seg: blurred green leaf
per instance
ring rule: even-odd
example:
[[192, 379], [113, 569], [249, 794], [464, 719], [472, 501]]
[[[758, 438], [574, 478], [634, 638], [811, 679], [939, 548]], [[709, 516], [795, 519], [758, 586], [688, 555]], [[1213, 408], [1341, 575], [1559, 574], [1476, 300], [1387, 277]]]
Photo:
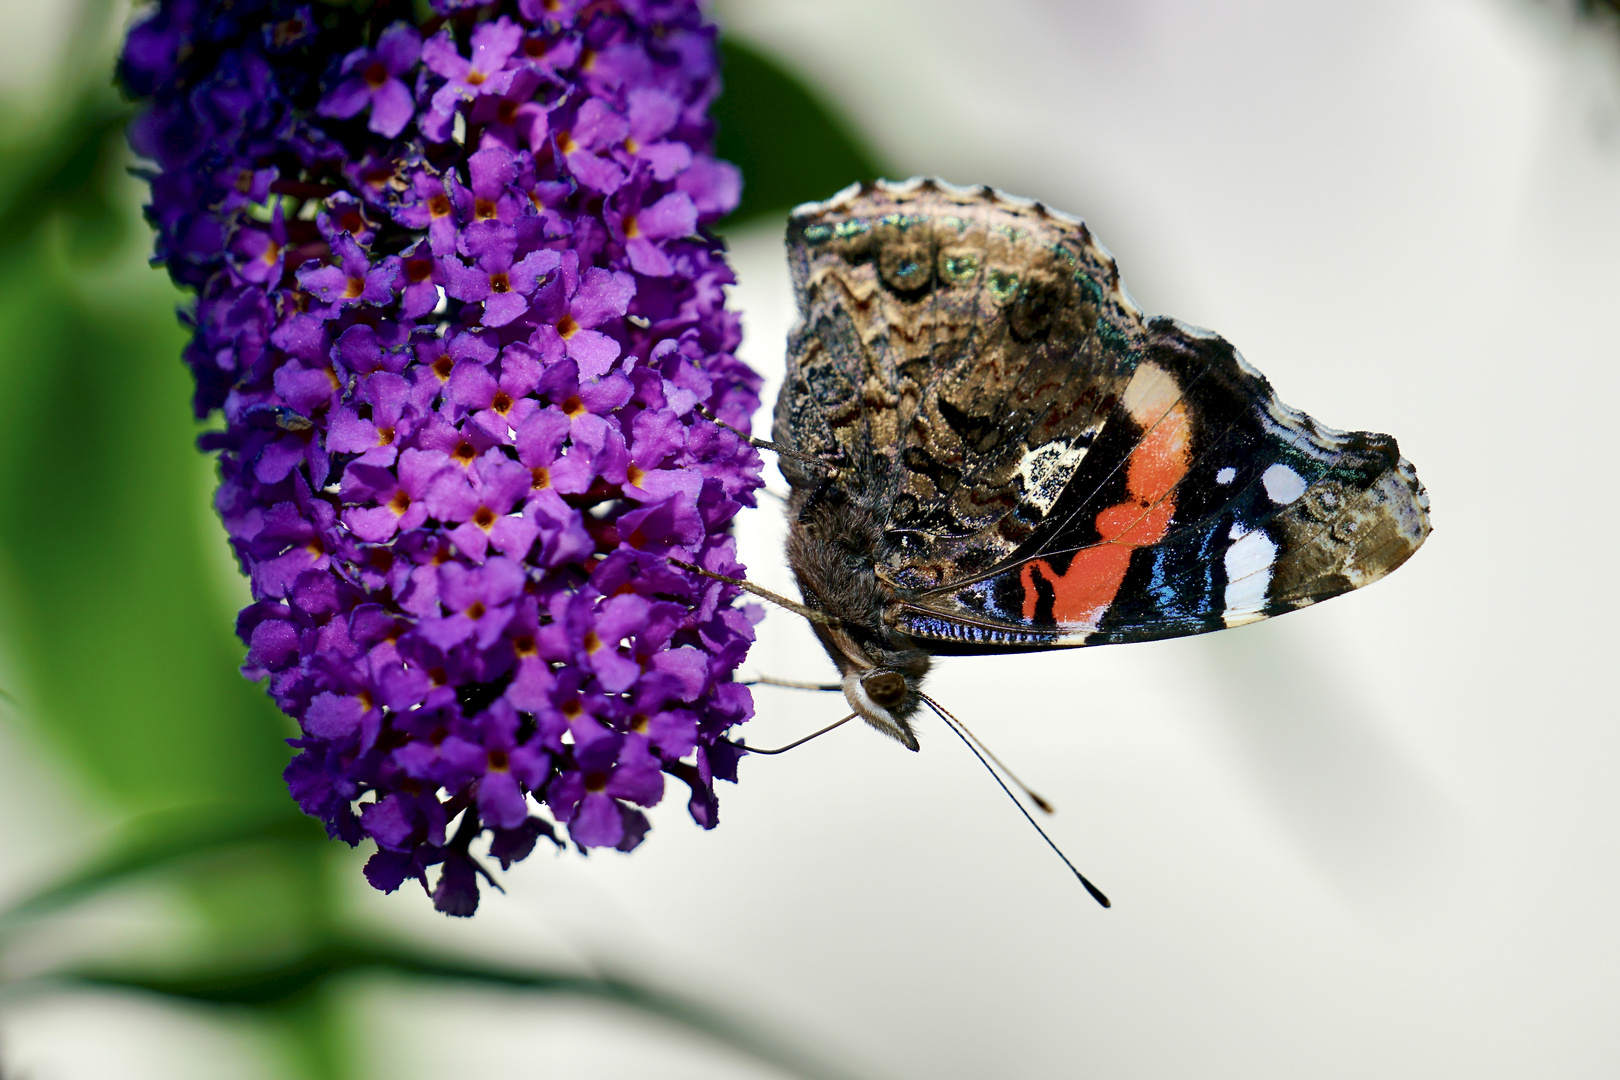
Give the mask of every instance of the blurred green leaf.
[[851, 183], [884, 175], [883, 168], [842, 119], [807, 86], [770, 57], [734, 39], [721, 38], [724, 90], [711, 111], [718, 124], [717, 154], [742, 169], [743, 185], [740, 205], [721, 227], [734, 227], [787, 210], [804, 201], [824, 199]]
[[424, 980], [439, 985], [455, 983], [543, 994], [583, 997], [607, 1002], [667, 1020], [792, 1074], [817, 1080], [851, 1080], [854, 1075], [772, 1035], [761, 1023], [731, 1018], [697, 1001], [616, 976], [594, 976], [491, 964], [352, 937], [340, 937], [269, 964], [220, 964], [179, 974], [151, 975], [107, 969], [70, 972], [57, 978], [86, 985], [139, 990], [191, 1001], [264, 1010], [299, 1009], [334, 980], [365, 975], [387, 975]]
[[205, 856], [245, 849], [261, 854], [267, 846], [326, 846], [325, 832], [315, 821], [297, 813], [289, 800], [283, 812], [268, 814], [245, 813], [235, 805], [201, 805], [145, 815], [128, 823], [106, 853], [0, 913], [0, 929], [71, 904], [139, 877]]
[[59, 219], [69, 223], [69, 247], [78, 258], [98, 259], [115, 251], [131, 234], [129, 215], [119, 200], [116, 186], [127, 159], [123, 133], [132, 111], [116, 99], [109, 87], [82, 92], [65, 117], [0, 148], [0, 258], [14, 254], [10, 249], [27, 242], [43, 224]]
[[0, 472], [0, 559], [5, 625], [20, 685], [8, 688], [27, 701], [40, 735], [102, 794], [129, 811], [205, 802], [281, 807], [285, 722], [263, 695], [234, 672], [243, 652], [202, 568], [211, 559], [193, 421], [188, 406], [191, 380], [178, 359], [185, 338], [172, 313], [178, 294], [155, 272], [137, 268], [120, 276], [96, 272], [65, 253], [60, 232], [47, 221], [30, 238], [0, 251], [0, 329], [9, 347], [0, 354], [0, 451], [9, 466]]
[[[239, 934], [216, 937], [205, 960], [187, 969], [157, 972], [92, 967], [51, 976], [50, 981], [142, 991], [194, 1002], [253, 1010], [279, 1023], [288, 1038], [298, 1075], [314, 1080], [337, 1080], [350, 1074], [352, 1035], [337, 1022], [346, 979], [387, 974], [444, 985], [459, 984], [601, 1000], [654, 1016], [709, 1037], [789, 1073], [818, 1080], [849, 1080], [853, 1075], [789, 1045], [762, 1026], [623, 977], [585, 975], [491, 964], [343, 934], [329, 934], [329, 911], [302, 911], [301, 935], [266, 952]], [[207, 859], [240, 856], [253, 866], [285, 875], [267, 854], [320, 855], [330, 848], [319, 825], [297, 814], [245, 817], [238, 808], [198, 806], [147, 815], [131, 823], [109, 853], [0, 914], [2, 930], [143, 876], [174, 873]], [[280, 905], [259, 894], [223, 923], [260, 940], [277, 924]], [[303, 883], [319, 909], [330, 883], [312, 881]]]

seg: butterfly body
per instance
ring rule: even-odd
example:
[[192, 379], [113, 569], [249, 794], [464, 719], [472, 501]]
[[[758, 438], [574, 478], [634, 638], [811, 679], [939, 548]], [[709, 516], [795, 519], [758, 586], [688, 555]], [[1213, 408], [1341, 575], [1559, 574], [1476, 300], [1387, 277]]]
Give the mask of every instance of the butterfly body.
[[808, 605], [834, 618], [835, 622], [810, 624], [839, 669], [846, 699], [866, 722], [915, 751], [919, 746], [908, 720], [920, 705], [919, 687], [930, 666], [930, 653], [894, 626], [899, 613], [894, 590], [879, 579], [875, 569], [883, 554], [886, 517], [873, 489], [845, 482], [842, 472], [820, 476], [819, 482], [794, 484], [788, 509], [793, 519], [787, 546], [788, 561]]
[[1429, 533], [1427, 494], [1389, 435], [1332, 430], [1278, 401], [1268, 382], [1219, 336], [1143, 314], [1125, 290], [1113, 259], [1080, 221], [995, 192], [916, 180], [853, 187], [826, 202], [798, 208], [789, 222], [788, 249], [801, 320], [792, 333], [773, 433], [790, 486], [788, 558], [808, 605], [834, 617], [815, 629], [843, 675], [851, 707], [873, 725], [915, 749], [909, 725], [931, 655], [999, 653], [1157, 639], [1236, 626], [1313, 603], [1381, 578], [1409, 557]]

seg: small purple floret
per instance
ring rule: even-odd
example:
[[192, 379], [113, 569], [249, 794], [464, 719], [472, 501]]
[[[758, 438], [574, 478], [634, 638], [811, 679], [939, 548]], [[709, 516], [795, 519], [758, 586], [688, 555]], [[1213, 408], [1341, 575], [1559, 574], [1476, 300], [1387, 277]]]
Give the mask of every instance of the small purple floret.
[[323, 117], [349, 118], [370, 106], [371, 110], [368, 126], [374, 132], [392, 138], [399, 135], [415, 114], [411, 92], [401, 77], [414, 68], [422, 52], [421, 37], [414, 27], [397, 21], [378, 37], [375, 48], [356, 49], [345, 57], [340, 66], [340, 81], [320, 102], [316, 112]]
[[269, 0], [164, 0], [129, 32], [120, 70], [126, 87], [146, 104], [129, 137], [154, 167], [148, 216], [157, 231], [156, 256], [196, 298], [186, 314], [197, 415], [224, 418], [201, 444], [220, 455], [219, 511], [255, 597], [237, 619], [249, 678], [260, 679], [301, 730], [285, 778], [296, 803], [344, 841], [376, 843], [364, 876], [384, 892], [416, 880], [446, 914], [471, 915], [492, 860], [507, 868], [545, 840], [629, 851], [641, 842], [670, 775], [682, 781], [692, 816], [707, 829], [717, 823], [714, 778], [734, 779], [738, 751], [727, 734], [752, 714], [748, 691], [731, 680], [754, 635], [736, 588], [680, 569], [670, 559], [740, 576], [729, 523], [761, 484], [759, 455], [730, 429], [748, 427], [760, 380], [733, 356], [740, 330], [721, 289], [734, 280], [708, 227], [737, 203], [737, 170], [713, 158], [707, 107], [719, 88], [714, 35], [690, 0], [611, 5], [523, 0], [506, 8], [439, 0], [425, 29], [360, 6]]

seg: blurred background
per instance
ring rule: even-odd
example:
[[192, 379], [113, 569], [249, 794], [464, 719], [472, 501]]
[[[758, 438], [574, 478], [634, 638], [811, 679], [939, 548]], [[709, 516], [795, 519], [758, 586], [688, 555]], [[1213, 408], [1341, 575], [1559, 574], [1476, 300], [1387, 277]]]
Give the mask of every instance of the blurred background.
[[[127, 8], [3, 0], [0, 21], [0, 814], [0, 1075], [9, 1078], [431, 1077], [469, 1068], [520, 1077], [817, 1077], [1610, 1078], [1620, 1071], [1620, 718], [1611, 684], [1616, 582], [1615, 410], [1620, 407], [1620, 36], [1607, 5], [1504, 0], [1129, 0], [729, 0], [713, 7], [729, 41], [722, 151], [745, 167], [746, 203], [728, 224], [750, 359], [774, 396], [791, 306], [780, 236], [785, 208], [867, 173], [993, 184], [1087, 218], [1146, 309], [1219, 330], [1271, 379], [1283, 398], [1331, 425], [1394, 432], [1433, 495], [1435, 534], [1406, 568], [1375, 587], [1284, 618], [1208, 637], [1075, 653], [941, 662], [932, 691], [1059, 809], [1051, 832], [1116, 906], [1095, 907], [957, 742], [932, 726], [917, 756], [852, 725], [781, 758], [745, 760], [715, 832], [702, 833], [675, 798], [653, 811], [654, 833], [635, 854], [537, 856], [517, 866], [471, 921], [443, 919], [418, 892], [372, 893], [353, 854], [298, 818], [280, 784], [286, 722], [238, 674], [233, 614], [247, 599], [209, 505], [213, 466], [195, 452], [173, 289], [154, 271], [107, 78]], [[793, 616], [771, 612], [745, 672], [821, 680], [832, 668]], [[749, 742], [785, 743], [838, 717], [837, 701], [760, 687]], [[779, 507], [768, 500], [740, 528], [751, 578], [787, 592]]]

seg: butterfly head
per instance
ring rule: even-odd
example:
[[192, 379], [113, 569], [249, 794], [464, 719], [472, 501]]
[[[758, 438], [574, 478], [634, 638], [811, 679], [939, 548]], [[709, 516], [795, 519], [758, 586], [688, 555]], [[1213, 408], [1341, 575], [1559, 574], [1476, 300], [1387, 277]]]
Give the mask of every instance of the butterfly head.
[[842, 671], [842, 689], [852, 710], [870, 725], [914, 751], [920, 748], [908, 719], [922, 706], [921, 683], [931, 664], [927, 652], [911, 647], [894, 647], [896, 643], [860, 640], [861, 636], [835, 633], [822, 638], [833, 637], [829, 650]]
[[908, 719], [921, 705], [918, 687], [921, 678], [910, 678], [890, 668], [865, 671], [850, 671], [842, 680], [844, 694], [852, 709], [871, 726], [895, 739], [913, 751], [919, 750], [919, 745]]

